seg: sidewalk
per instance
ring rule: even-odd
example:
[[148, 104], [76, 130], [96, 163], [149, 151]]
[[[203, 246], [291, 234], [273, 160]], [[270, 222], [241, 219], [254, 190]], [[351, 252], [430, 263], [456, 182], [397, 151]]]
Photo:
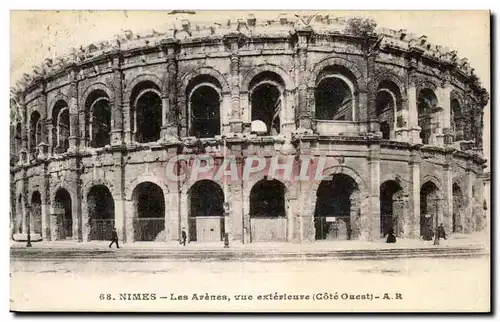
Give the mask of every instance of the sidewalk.
[[[174, 251], [183, 252], [204, 252], [223, 251], [227, 252], [236, 251], [250, 251], [255, 253], [284, 252], [303, 253], [315, 252], [348, 251], [359, 250], [422, 249], [447, 248], [475, 248], [489, 250], [489, 245], [488, 236], [482, 233], [475, 233], [464, 235], [455, 235], [446, 240], [440, 239], [440, 245], [434, 245], [432, 241], [426, 241], [415, 239], [398, 239], [396, 243], [392, 244], [385, 243], [385, 240], [370, 242], [354, 240], [330, 241], [319, 241], [303, 243], [292, 243], [276, 242], [243, 244], [239, 241], [232, 241], [229, 248], [224, 248], [224, 242], [193, 242], [183, 246], [174, 241], [164, 242], [144, 242], [120, 243], [120, 249], [124, 251], [130, 250], [136, 252], [142, 251], [151, 252], [170, 252]], [[61, 241], [48, 241], [32, 242], [32, 250], [36, 249], [53, 250], [108, 250], [109, 241], [100, 241], [80, 242], [69, 240]], [[26, 242], [17, 242], [11, 241], [10, 249], [26, 249]]]

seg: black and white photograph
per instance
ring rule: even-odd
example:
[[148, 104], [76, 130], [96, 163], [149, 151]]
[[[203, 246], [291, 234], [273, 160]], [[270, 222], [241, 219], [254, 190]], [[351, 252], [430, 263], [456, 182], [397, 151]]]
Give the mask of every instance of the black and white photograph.
[[10, 11], [10, 195], [5, 199], [4, 216], [10, 215], [10, 311], [17, 312], [459, 312], [490, 313], [491, 252], [490, 19], [490, 11], [358, 11], [266, 10], [229, 11], [185, 10], [40, 11], [18, 10]]

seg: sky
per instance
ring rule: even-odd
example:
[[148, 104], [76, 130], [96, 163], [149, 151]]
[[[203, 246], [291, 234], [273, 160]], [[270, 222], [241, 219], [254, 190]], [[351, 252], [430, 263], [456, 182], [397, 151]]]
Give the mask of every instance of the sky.
[[[26, 72], [31, 72], [33, 66], [41, 64], [45, 58], [53, 58], [69, 52], [72, 48], [112, 38], [116, 34], [122, 34], [126, 29], [138, 33], [151, 30], [164, 31], [172, 26], [172, 15], [168, 15], [168, 11], [11, 11], [10, 46], [10, 79], [12, 86]], [[485, 88], [490, 92], [490, 28], [488, 11], [322, 11], [321, 14], [328, 14], [332, 17], [340, 17], [351, 16], [370, 17], [376, 20], [379, 26], [398, 30], [405, 29], [418, 35], [426, 35], [429, 42], [457, 50], [459, 57], [467, 57]], [[280, 13], [285, 12], [292, 16], [297, 13], [308, 14], [312, 11], [196, 11], [196, 15], [190, 15], [189, 20], [211, 23], [217, 21], [222, 22], [240, 17], [244, 17], [253, 12], [258, 19], [276, 19]], [[484, 124], [484, 155], [489, 160], [490, 152], [490, 106], [485, 107]]]

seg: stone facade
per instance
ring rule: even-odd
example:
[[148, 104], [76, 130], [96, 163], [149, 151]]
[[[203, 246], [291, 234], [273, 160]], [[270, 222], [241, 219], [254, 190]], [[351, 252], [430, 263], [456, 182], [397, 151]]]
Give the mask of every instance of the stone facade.
[[[223, 25], [193, 25], [186, 19], [165, 33], [154, 32], [148, 35], [136, 35], [130, 32], [111, 41], [91, 45], [56, 60], [47, 59], [32, 75], [25, 75], [12, 94], [11, 145], [11, 213], [13, 234], [26, 232], [27, 216], [33, 206], [33, 193], [40, 192], [41, 226], [35, 230], [46, 240], [72, 239], [86, 242], [97, 225], [107, 225], [106, 218], [95, 218], [95, 208], [102, 199], [114, 212], [113, 223], [122, 241], [134, 242], [140, 229], [144, 240], [177, 241], [182, 228], [188, 230], [188, 238], [193, 239], [196, 227], [192, 225], [192, 181], [172, 182], [164, 175], [167, 161], [178, 155], [206, 153], [221, 159], [228, 155], [235, 157], [240, 170], [250, 156], [296, 155], [297, 162], [305, 162], [301, 156], [327, 156], [326, 174], [333, 174], [339, 184], [350, 188], [345, 200], [350, 207], [339, 216], [318, 215], [321, 182], [277, 179], [283, 185], [285, 214], [274, 221], [252, 218], [251, 190], [264, 176], [264, 171], [247, 180], [216, 183], [221, 187], [225, 208], [222, 225], [232, 241], [243, 242], [271, 240], [303, 242], [329, 238], [375, 240], [385, 235], [384, 226], [394, 228], [400, 237], [420, 238], [427, 219], [432, 227], [436, 215], [448, 232], [462, 233], [486, 229], [489, 218], [484, 193], [484, 161], [482, 153], [483, 109], [489, 99], [466, 59], [459, 59], [455, 52], [427, 43], [425, 36], [418, 37], [403, 30], [396, 31], [377, 28], [366, 34], [355, 34], [350, 27], [354, 21], [317, 16], [312, 19], [281, 16], [275, 21], [260, 21], [252, 16]], [[257, 102], [269, 104], [256, 93], [275, 93], [273, 116], [266, 124], [277, 132], [264, 135], [252, 134], [252, 121], [259, 119]], [[161, 211], [143, 222], [137, 219], [141, 200], [158, 186]], [[216, 108], [206, 118], [195, 116], [198, 100], [211, 95], [217, 99], [200, 103]], [[318, 118], [320, 96], [328, 113], [329, 104], [340, 112], [327, 119]], [[96, 186], [107, 188], [109, 198], [94, 190]], [[199, 231], [197, 240], [212, 240], [210, 233], [202, 238]], [[151, 183], [142, 195], [136, 188]], [[148, 231], [159, 231], [158, 236], [146, 237]], [[104, 106], [98, 115], [96, 106]]]

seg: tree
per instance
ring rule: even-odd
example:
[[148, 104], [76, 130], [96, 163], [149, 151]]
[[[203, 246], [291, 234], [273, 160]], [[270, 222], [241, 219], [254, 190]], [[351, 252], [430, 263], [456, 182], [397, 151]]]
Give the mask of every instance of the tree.
[[354, 17], [349, 19], [348, 19], [346, 28], [345, 29], [345, 33], [351, 35], [364, 38], [367, 38], [373, 35], [377, 24], [375, 20], [371, 18], [366, 18]]

